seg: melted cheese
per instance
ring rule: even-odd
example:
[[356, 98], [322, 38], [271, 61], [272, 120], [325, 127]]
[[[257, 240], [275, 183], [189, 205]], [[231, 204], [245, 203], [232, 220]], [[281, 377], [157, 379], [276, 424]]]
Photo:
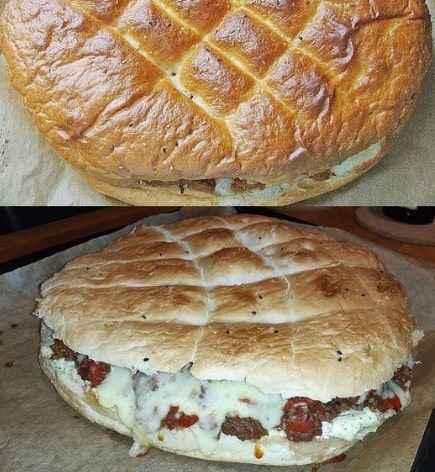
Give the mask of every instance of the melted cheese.
[[362, 411], [350, 410], [342, 413], [330, 422], [322, 422], [322, 429], [323, 431], [322, 438], [326, 439], [327, 438], [332, 437], [344, 439], [348, 441], [352, 441], [355, 439], [360, 439], [370, 432], [375, 432], [381, 423], [382, 417], [366, 407]]
[[136, 430], [139, 435], [155, 432], [159, 430], [161, 422], [166, 416], [170, 406], [178, 406], [180, 411], [187, 415], [195, 414], [201, 419], [189, 428], [196, 440], [196, 446], [205, 454], [211, 454], [218, 444], [218, 435], [226, 415], [231, 416], [250, 417], [258, 420], [267, 429], [272, 429], [280, 423], [284, 401], [281, 395], [272, 395], [264, 394], [254, 386], [240, 382], [226, 381], [201, 381], [190, 375], [186, 369], [175, 374], [161, 373], [151, 377], [140, 375], [136, 382], [137, 405], [137, 419]]
[[122, 422], [127, 426], [131, 428], [135, 425], [135, 418], [136, 406], [135, 395], [133, 387], [133, 378], [132, 373], [129, 369], [116, 367], [111, 367], [110, 371], [103, 382], [99, 386], [95, 388], [95, 394], [99, 402], [103, 407], [110, 408], [115, 407]]
[[[211, 454], [220, 442], [224, 442], [229, 449], [235, 453], [242, 447], [246, 449], [252, 446], [252, 441], [242, 441], [235, 437], [221, 434], [221, 426], [226, 416], [250, 417], [259, 421], [269, 432], [269, 436], [285, 436], [285, 432], [273, 429], [280, 424], [284, 406], [286, 402], [281, 395], [265, 394], [253, 386], [243, 382], [227, 381], [205, 381], [194, 378], [186, 368], [175, 374], [161, 373], [151, 376], [140, 373], [135, 374], [128, 369], [111, 366], [111, 370], [101, 384], [93, 390], [97, 399], [103, 407], [116, 410], [121, 421], [131, 430], [136, 446], [132, 448], [131, 455], [143, 454], [150, 445], [150, 439], [155, 437], [164, 442], [167, 448], [173, 440], [175, 446], [180, 440], [180, 435], [184, 438], [183, 443], [187, 450], [200, 450], [205, 455]], [[319, 440], [334, 437], [352, 441], [363, 438], [369, 433], [375, 431], [386, 418], [394, 415], [394, 411], [389, 409], [386, 413], [374, 412], [367, 407], [360, 411], [350, 410], [343, 412], [330, 422], [322, 422], [323, 433]], [[74, 361], [68, 361], [64, 359], [51, 359], [53, 352], [49, 347], [53, 340], [51, 333], [43, 332], [43, 341], [40, 354], [50, 360], [56, 373], [68, 387], [77, 392], [90, 388], [89, 383], [82, 380], [78, 374]], [[171, 406], [179, 406], [179, 411], [187, 415], [198, 415], [199, 421], [189, 428], [161, 431], [161, 425]], [[384, 398], [390, 398], [397, 394], [403, 408], [409, 403], [409, 394], [391, 380], [379, 387], [377, 393]], [[366, 394], [362, 394], [358, 403], [363, 402]]]
[[342, 177], [351, 172], [357, 167], [377, 154], [380, 150], [380, 144], [381, 143], [377, 142], [360, 152], [350, 157], [343, 162], [332, 167], [331, 170], [334, 175], [338, 177]]
[[[150, 435], [157, 435], [170, 406], [178, 406], [180, 411], [187, 415], [197, 415], [200, 420], [187, 430], [167, 431], [161, 438], [167, 446], [173, 436], [179, 439], [180, 434], [185, 435], [184, 444], [192, 450], [199, 449], [205, 455], [212, 454], [218, 445], [218, 441], [229, 441], [237, 449], [237, 444], [248, 443], [250, 441], [241, 441], [234, 437], [228, 438], [220, 433], [221, 426], [226, 416], [250, 417], [258, 420], [266, 429], [271, 430], [280, 423], [285, 400], [279, 395], [267, 395], [247, 383], [228, 381], [201, 381], [192, 376], [186, 369], [174, 374], [162, 373], [152, 376], [147, 376], [139, 373], [134, 388], [132, 373], [127, 369], [113, 368], [102, 384], [94, 390], [103, 407], [116, 407], [121, 420], [132, 429], [136, 441], [143, 444], [148, 444]], [[385, 419], [393, 415], [393, 410], [383, 414], [371, 411], [367, 406], [362, 411], [350, 410], [343, 412], [331, 422], [322, 422], [322, 439], [333, 437], [351, 441], [365, 437], [369, 432], [374, 432]], [[390, 381], [380, 387], [382, 396], [387, 397], [398, 395], [404, 407], [408, 402], [407, 396], [400, 387]]]
[[401, 403], [401, 407], [402, 409], [408, 405], [409, 401], [409, 392], [406, 392], [396, 384], [393, 381], [389, 380], [386, 385], [389, 389], [398, 397]]
[[[280, 395], [265, 394], [253, 386], [242, 382], [224, 381], [202, 381], [195, 378], [185, 369], [175, 374], [161, 373], [151, 376], [138, 373], [134, 382], [131, 370], [114, 367], [101, 385], [94, 390], [101, 405], [107, 408], [116, 408], [121, 419], [132, 430], [135, 440], [139, 443], [148, 445], [150, 435], [155, 436], [161, 429], [161, 425], [171, 406], [179, 406], [179, 411], [187, 415], [198, 415], [199, 421], [186, 430], [166, 431], [163, 436], [166, 446], [173, 436], [179, 441], [180, 434], [186, 436], [184, 443], [192, 450], [199, 449], [205, 455], [212, 454], [218, 445], [218, 441], [226, 441], [238, 443], [250, 443], [220, 434], [221, 426], [226, 416], [250, 417], [258, 420], [267, 429], [271, 431], [280, 423], [285, 401]], [[369, 433], [375, 431], [384, 420], [395, 413], [391, 410], [385, 413], [372, 412], [367, 406], [362, 411], [350, 410], [343, 412], [331, 422], [322, 422], [322, 439], [333, 437], [351, 441], [365, 437]], [[408, 398], [401, 388], [390, 381], [379, 388], [379, 393], [385, 398], [398, 395], [402, 403], [402, 407], [408, 403]]]

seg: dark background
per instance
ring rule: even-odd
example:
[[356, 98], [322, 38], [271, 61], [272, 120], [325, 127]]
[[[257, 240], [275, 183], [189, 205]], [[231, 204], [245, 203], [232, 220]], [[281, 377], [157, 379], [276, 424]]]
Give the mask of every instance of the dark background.
[[42, 212], [39, 207], [6, 207], [0, 207], [0, 235], [2, 235], [48, 223], [80, 214], [96, 210], [100, 207], [44, 207]]

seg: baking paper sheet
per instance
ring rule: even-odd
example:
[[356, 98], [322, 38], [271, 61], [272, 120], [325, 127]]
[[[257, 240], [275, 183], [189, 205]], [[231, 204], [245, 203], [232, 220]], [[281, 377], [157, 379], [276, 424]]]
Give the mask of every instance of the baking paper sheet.
[[[0, 53], [0, 205], [117, 205], [122, 203], [101, 195], [79, 178], [71, 168], [58, 157], [32, 123], [18, 93], [12, 88], [7, 77], [5, 58]], [[435, 204], [435, 167], [434, 163], [435, 145], [434, 133], [435, 125], [435, 65], [433, 61], [426, 79], [417, 110], [408, 126], [389, 152], [374, 169], [350, 184], [332, 193], [311, 200], [309, 204], [342, 205], [398, 205], [402, 206]], [[435, 17], [435, 0], [427, 0], [428, 7]], [[7, 0], [0, 0], [0, 11], [4, 6]]]
[[[312, 466], [282, 468], [242, 464], [208, 462], [179, 456], [153, 449], [143, 458], [133, 459], [127, 454], [132, 440], [94, 424], [81, 417], [60, 398], [40, 369], [37, 362], [39, 338], [38, 329], [39, 321], [31, 315], [41, 282], [75, 256], [100, 249], [117, 236], [119, 232], [104, 236], [54, 255], [46, 259], [0, 276], [0, 409], [0, 471], [65, 472], [81, 471], [134, 472], [138, 471], [157, 472], [179, 472], [188, 470], [194, 472], [264, 472], [268, 471], [309, 472]], [[426, 335], [416, 350], [414, 358], [422, 362], [415, 367], [411, 404], [407, 409], [385, 423], [379, 430], [351, 449], [344, 462], [322, 467], [321, 472], [405, 472], [409, 471], [435, 400], [435, 265], [426, 264], [372, 244], [341, 231], [327, 229], [333, 234], [365, 244], [376, 251], [391, 271], [405, 284], [411, 299], [412, 310]], [[146, 220], [149, 224], [166, 223], [195, 214], [198, 210], [182, 210], [181, 212], [153, 217]]]

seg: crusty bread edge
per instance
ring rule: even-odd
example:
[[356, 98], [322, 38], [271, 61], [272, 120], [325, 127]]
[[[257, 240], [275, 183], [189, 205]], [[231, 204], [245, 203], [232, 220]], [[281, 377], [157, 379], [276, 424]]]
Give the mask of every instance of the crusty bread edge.
[[378, 145], [375, 152], [341, 176], [333, 176], [325, 180], [318, 180], [306, 177], [308, 184], [301, 188], [299, 184], [303, 177], [296, 182], [292, 184], [289, 191], [276, 198], [263, 198], [253, 199], [242, 194], [236, 194], [226, 197], [217, 196], [213, 194], [186, 189], [182, 195], [178, 186], [162, 187], [143, 185], [134, 188], [118, 186], [97, 179], [92, 175], [88, 174], [77, 168], [73, 168], [80, 176], [99, 192], [131, 205], [141, 206], [146, 205], [162, 206], [169, 205], [200, 206], [264, 205], [269, 206], [279, 206], [292, 204], [313, 198], [337, 189], [353, 181], [373, 168], [386, 154], [395, 140], [404, 130], [417, 107], [418, 99], [415, 95], [404, 108], [401, 116], [393, 130], [376, 143]]
[[309, 178], [309, 185], [304, 188], [299, 187], [298, 182], [294, 183], [287, 192], [276, 198], [252, 198], [249, 191], [247, 196], [240, 192], [230, 196], [218, 196], [214, 194], [186, 189], [182, 195], [177, 185], [157, 187], [144, 184], [139, 187], [128, 187], [118, 186], [97, 179], [92, 175], [86, 173], [77, 168], [73, 168], [81, 177], [100, 193], [134, 206], [162, 206], [183, 204], [183, 206], [216, 206], [259, 205], [275, 206], [288, 205], [319, 196], [339, 188], [349, 183], [365, 173], [377, 164], [387, 151], [386, 138], [379, 142], [378, 151], [341, 177], [334, 177], [321, 181]]

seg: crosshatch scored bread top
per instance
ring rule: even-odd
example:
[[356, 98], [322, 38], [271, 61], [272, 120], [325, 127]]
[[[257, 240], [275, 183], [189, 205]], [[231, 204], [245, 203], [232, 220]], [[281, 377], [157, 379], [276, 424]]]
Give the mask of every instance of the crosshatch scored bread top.
[[409, 312], [407, 296], [401, 284], [387, 270], [375, 254], [363, 247], [321, 233], [260, 216], [239, 215], [191, 219], [163, 226], [143, 226], [97, 253], [76, 258], [43, 284], [36, 314], [42, 320], [40, 364], [60, 395], [89, 420], [134, 438], [131, 455], [143, 454], [152, 446], [171, 452], [203, 459], [274, 465], [302, 464], [325, 461], [340, 455], [408, 405], [413, 362], [410, 351], [422, 335]]
[[154, 0], [9, 0], [0, 23], [0, 45], [8, 63], [10, 79], [23, 98], [35, 122], [59, 155], [98, 191], [132, 204], [285, 204], [311, 197], [341, 186], [368, 170], [384, 155], [393, 138], [400, 132], [413, 110], [431, 55], [431, 27], [428, 10], [423, 0], [306, 1]]

